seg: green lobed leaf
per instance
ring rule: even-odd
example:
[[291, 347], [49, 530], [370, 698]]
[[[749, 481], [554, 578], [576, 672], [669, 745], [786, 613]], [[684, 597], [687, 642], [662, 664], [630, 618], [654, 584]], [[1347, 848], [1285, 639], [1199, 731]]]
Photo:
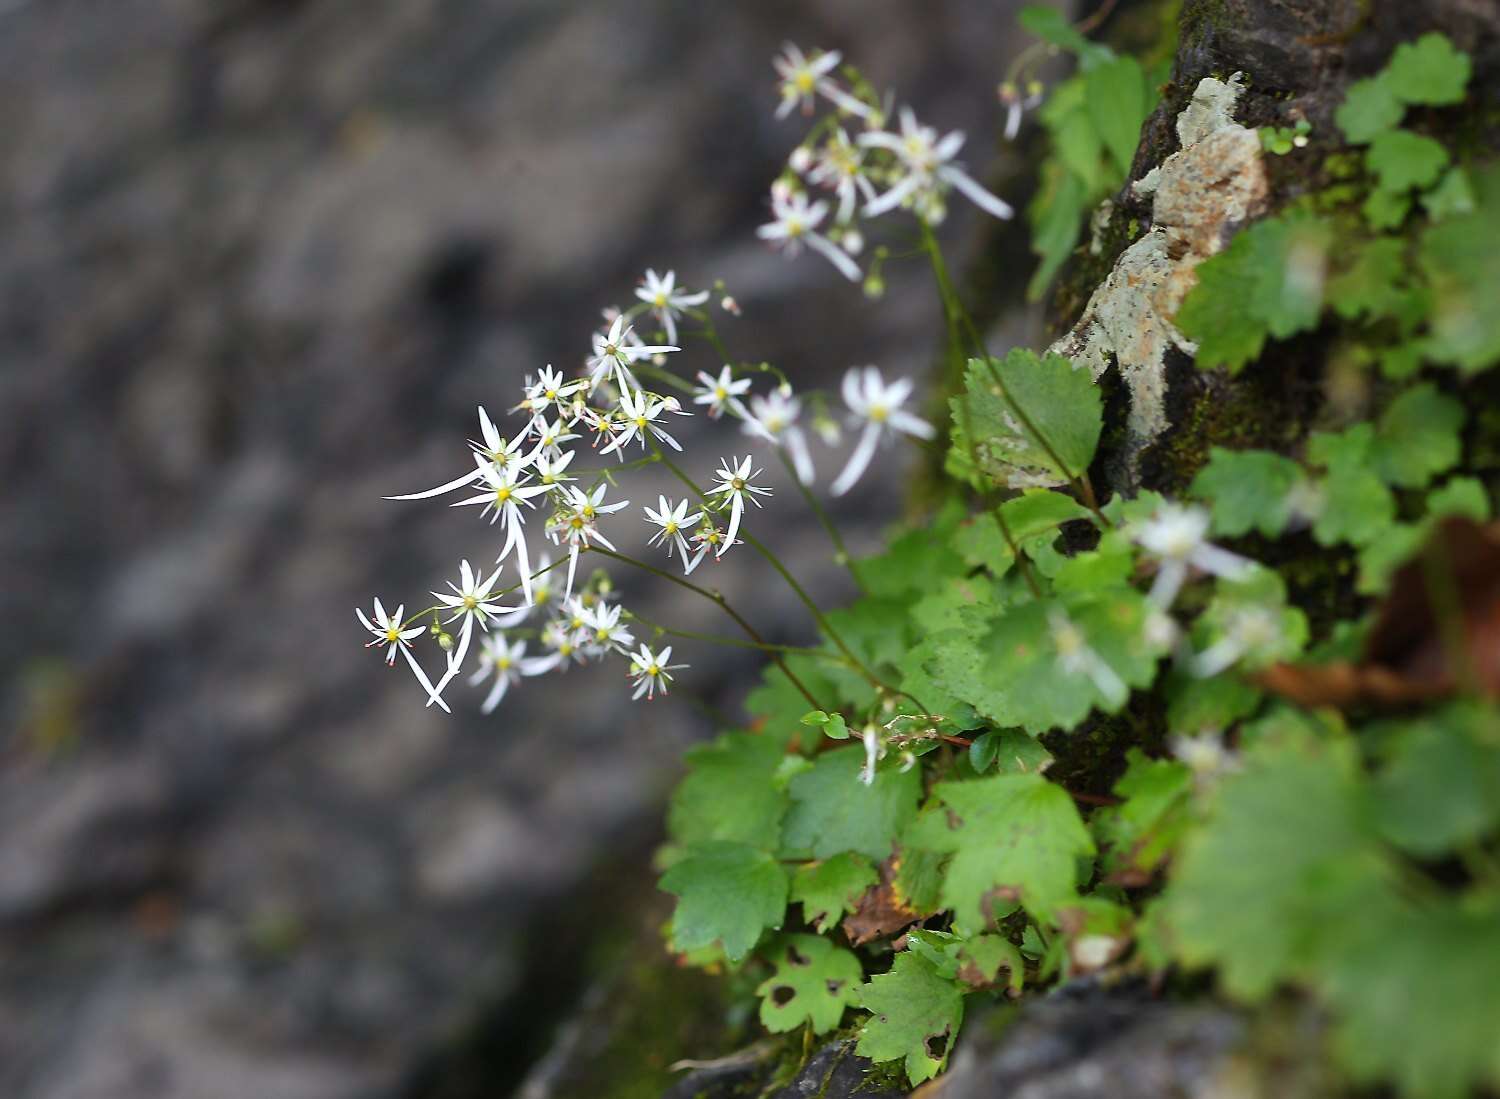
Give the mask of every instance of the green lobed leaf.
[[970, 360], [965, 377], [965, 392], [954, 398], [954, 450], [962, 454], [971, 449], [978, 455], [979, 471], [998, 483], [1020, 487], [1041, 482], [1062, 483], [1083, 473], [1091, 463], [1102, 426], [1102, 397], [1090, 374], [1062, 356], [1049, 353], [1041, 357], [1028, 349], [1015, 348], [1002, 359]]
[[[1003, 609], [977, 644], [969, 633], [957, 632], [934, 639], [935, 658], [927, 663], [935, 681], [1000, 726], [1018, 726], [1034, 734], [1077, 725], [1094, 707], [1116, 713], [1126, 700], [1126, 694], [1107, 694], [1091, 665], [1101, 665], [1125, 687], [1147, 687], [1154, 680], [1157, 661], [1164, 651], [1162, 639], [1149, 637], [1145, 627], [1148, 609], [1144, 596], [1133, 589], [1121, 588], [1103, 592], [1078, 593], [1063, 600], [1032, 601]], [[1069, 626], [1092, 654], [1074, 662], [1059, 651], [1057, 625]]]
[[1304, 480], [1301, 466], [1274, 452], [1258, 450], [1234, 451], [1215, 446], [1211, 449], [1209, 462], [1192, 481], [1191, 493], [1210, 501], [1214, 533], [1232, 537], [1243, 535], [1254, 529], [1269, 537], [1280, 535], [1293, 515], [1294, 489]]
[[1383, 74], [1354, 82], [1348, 89], [1345, 100], [1335, 112], [1335, 122], [1350, 142], [1358, 144], [1368, 143], [1381, 133], [1391, 129], [1399, 124], [1406, 108], [1391, 89], [1390, 83]]
[[1377, 178], [1379, 189], [1389, 192], [1402, 192], [1415, 188], [1424, 188], [1436, 182], [1449, 161], [1449, 154], [1445, 147], [1434, 139], [1404, 130], [1392, 130], [1376, 135], [1366, 153], [1366, 166]]
[[1311, 462], [1327, 467], [1328, 474], [1322, 483], [1324, 506], [1313, 527], [1314, 539], [1324, 546], [1345, 542], [1359, 547], [1374, 541], [1391, 527], [1395, 514], [1395, 500], [1375, 470], [1372, 452], [1375, 440], [1375, 427], [1368, 423], [1359, 423], [1341, 433], [1312, 433], [1307, 451]]
[[1424, 383], [1406, 390], [1392, 402], [1379, 419], [1371, 455], [1376, 472], [1389, 484], [1410, 488], [1421, 488], [1457, 463], [1461, 453], [1460, 433], [1464, 420], [1463, 407], [1455, 400], [1441, 393], [1430, 383]]
[[1365, 831], [1359, 789], [1347, 768], [1334, 764], [1328, 753], [1285, 749], [1252, 755], [1243, 772], [1225, 777], [1207, 820], [1184, 844], [1166, 893], [1166, 911], [1182, 958], [1192, 965], [1217, 964], [1223, 985], [1235, 996], [1255, 1000], [1266, 998], [1279, 983], [1309, 976], [1328, 943], [1345, 933], [1353, 916], [1379, 903], [1383, 888], [1381, 865]]
[[1500, 285], [1500, 249], [1495, 242], [1500, 239], [1500, 165], [1492, 165], [1473, 180], [1477, 207], [1471, 215], [1450, 217], [1426, 230], [1422, 236], [1418, 262], [1432, 289], [1431, 333], [1424, 349], [1429, 358], [1473, 372], [1500, 361], [1500, 310], [1494, 309], [1494, 288]]
[[969, 748], [969, 761], [976, 773], [983, 773], [993, 766], [1000, 774], [1041, 773], [1053, 762], [1053, 755], [1035, 738], [1017, 729], [990, 730], [974, 739]]
[[721, 943], [725, 956], [733, 963], [743, 959], [754, 947], [764, 929], [779, 927], [785, 915], [788, 887], [786, 874], [772, 855], [743, 843], [713, 842], [693, 847], [661, 877], [660, 888], [679, 897], [671, 924], [674, 949], [685, 952]]
[[1113, 789], [1121, 804], [1102, 808], [1092, 815], [1090, 825], [1104, 854], [1103, 865], [1107, 874], [1150, 874], [1168, 856], [1189, 823], [1188, 809], [1193, 776], [1187, 766], [1174, 760], [1148, 758], [1136, 747], [1127, 752], [1127, 770]]
[[896, 955], [890, 972], [874, 976], [862, 989], [861, 1004], [872, 1016], [861, 1028], [855, 1052], [876, 1062], [902, 1060], [910, 1084], [917, 1085], [942, 1071], [964, 1016], [963, 992], [953, 979], [940, 976], [930, 960], [908, 951]]
[[1380, 920], [1362, 919], [1334, 946], [1318, 987], [1335, 1011], [1334, 1048], [1356, 1079], [1370, 1083], [1391, 1078], [1410, 1099], [1461, 1099], [1500, 1085], [1500, 999], [1494, 992], [1500, 985], [1500, 901], [1493, 893], [1464, 902], [1446, 899], [1425, 907], [1388, 906]]
[[1440, 106], [1461, 103], [1473, 67], [1468, 55], [1456, 49], [1444, 34], [1434, 31], [1423, 35], [1414, 42], [1402, 43], [1395, 50], [1384, 74], [1384, 78], [1394, 96], [1406, 104]]
[[1119, 171], [1127, 174], [1130, 170], [1142, 128], [1150, 109], [1144, 73], [1138, 61], [1131, 56], [1123, 55], [1092, 67], [1084, 75], [1089, 116]]
[[1003, 971], [1006, 985], [1013, 993], [1020, 993], [1024, 987], [1025, 969], [1023, 958], [1015, 945], [1001, 935], [985, 933], [963, 941], [959, 949], [960, 977], [969, 980], [967, 969], [971, 969], [986, 984], [996, 983]]
[[846, 852], [857, 852], [879, 861], [890, 855], [895, 838], [915, 814], [922, 783], [921, 770], [914, 768], [905, 772], [889, 768], [877, 770], [872, 784], [867, 786], [858, 779], [865, 760], [862, 746], [830, 750], [818, 756], [810, 769], [792, 778], [788, 790], [792, 802], [785, 819], [782, 838], [783, 854], [790, 858], [825, 858]]
[[1322, 308], [1321, 271], [1332, 234], [1327, 224], [1319, 219], [1298, 215], [1265, 219], [1239, 232], [1225, 250], [1197, 267], [1197, 285], [1190, 291], [1176, 317], [1177, 327], [1198, 345], [1197, 364], [1205, 368], [1224, 366], [1233, 372], [1258, 356], [1268, 336], [1280, 339], [1317, 327]]
[[1420, 857], [1438, 857], [1463, 844], [1476, 842], [1500, 827], [1500, 746], [1492, 732], [1499, 727], [1495, 710], [1476, 704], [1462, 704], [1399, 723], [1389, 734], [1385, 764], [1373, 786], [1372, 811], [1383, 835], [1401, 848]]
[[958, 818], [955, 825], [946, 814], [924, 814], [912, 828], [913, 840], [926, 849], [953, 852], [942, 886], [941, 901], [954, 912], [955, 927], [977, 932], [989, 925], [992, 912], [1017, 900], [1035, 917], [1045, 918], [1076, 896], [1076, 860], [1094, 853], [1093, 843], [1068, 792], [1037, 774], [1004, 774], [968, 781], [939, 783], [932, 793]]
[[690, 846], [716, 840], [733, 841], [775, 852], [788, 799], [774, 779], [785, 752], [782, 744], [770, 737], [734, 731], [688, 751], [686, 761], [690, 770], [672, 795], [668, 825], [673, 841]]
[[1394, 237], [1378, 237], [1357, 245], [1347, 266], [1329, 280], [1327, 291], [1330, 304], [1340, 316], [1351, 320], [1361, 316], [1378, 317], [1393, 315], [1406, 306], [1412, 293], [1405, 287], [1409, 265], [1406, 242]]
[[846, 852], [798, 868], [792, 877], [790, 893], [791, 903], [801, 903], [805, 921], [820, 933], [825, 933], [838, 923], [846, 913], [854, 911], [861, 896], [879, 880], [879, 875], [867, 859], [852, 852]]
[[823, 1033], [838, 1027], [846, 1007], [858, 1005], [863, 974], [858, 958], [852, 953], [817, 935], [796, 934], [781, 936], [769, 958], [775, 970], [755, 991], [761, 998], [759, 1015], [761, 1023], [772, 1033], [781, 1033], [809, 1024], [814, 1033]]

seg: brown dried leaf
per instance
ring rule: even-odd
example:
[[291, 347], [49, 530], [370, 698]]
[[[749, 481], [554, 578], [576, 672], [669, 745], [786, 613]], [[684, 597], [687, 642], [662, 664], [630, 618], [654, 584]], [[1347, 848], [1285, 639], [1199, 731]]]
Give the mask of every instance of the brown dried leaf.
[[1419, 554], [1395, 573], [1358, 663], [1340, 662], [1318, 665], [1279, 664], [1258, 675], [1261, 687], [1308, 707], [1327, 706], [1345, 708], [1364, 703], [1399, 705], [1445, 697], [1462, 688], [1500, 699], [1500, 524], [1482, 525], [1464, 518], [1450, 518], [1439, 523]]

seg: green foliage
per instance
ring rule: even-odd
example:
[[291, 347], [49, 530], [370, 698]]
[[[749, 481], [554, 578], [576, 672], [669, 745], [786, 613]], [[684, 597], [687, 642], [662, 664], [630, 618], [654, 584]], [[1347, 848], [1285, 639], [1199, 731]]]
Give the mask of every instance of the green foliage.
[[1327, 224], [1315, 218], [1290, 216], [1263, 220], [1240, 232], [1223, 252], [1202, 263], [1197, 270], [1198, 283], [1185, 299], [1175, 321], [1183, 333], [1198, 344], [1197, 363], [1202, 367], [1225, 367], [1234, 372], [1259, 355], [1268, 337], [1282, 339], [1317, 326], [1321, 310], [1320, 274], [1332, 233]]
[[710, 744], [691, 749], [686, 758], [690, 771], [674, 791], [669, 816], [669, 829], [674, 840], [685, 845], [720, 840], [737, 842], [773, 851], [779, 843], [782, 818], [787, 806], [787, 796], [774, 780], [785, 752], [772, 738], [745, 733], [726, 733]]
[[839, 922], [846, 913], [854, 911], [860, 897], [878, 881], [879, 875], [867, 859], [853, 852], [843, 852], [819, 862], [810, 863], [797, 869], [791, 881], [790, 900], [803, 906], [804, 921], [823, 934]]
[[771, 1032], [784, 1032], [809, 1024], [815, 1033], [822, 1033], [838, 1027], [846, 1008], [858, 1002], [863, 973], [859, 960], [852, 952], [838, 947], [820, 935], [786, 935], [777, 940], [775, 951], [768, 955], [776, 970], [755, 990], [761, 998], [760, 1021]]
[[1403, 43], [1397, 47], [1385, 72], [1385, 78], [1394, 96], [1404, 104], [1438, 106], [1461, 103], [1473, 67], [1468, 56], [1455, 48], [1446, 36], [1438, 32], [1431, 32], [1411, 43]]
[[[1212, 446], [1202, 461], [1195, 424], [1158, 444], [1201, 504], [1181, 510], [1153, 491], [1102, 499], [1096, 512], [1082, 482], [1104, 434], [1102, 388], [1065, 358], [1023, 349], [968, 362], [952, 410], [944, 504], [856, 565], [864, 596], [827, 616], [822, 652], [785, 657], [820, 709], [774, 669], [746, 701], [756, 732], [729, 732], [689, 753], [687, 774], [672, 799], [662, 887], [677, 896], [670, 941], [690, 962], [743, 965], [767, 1030], [833, 1030], [853, 1008], [860, 1053], [923, 1082], [945, 1066], [970, 997], [994, 999], [1104, 967], [1143, 974], [1170, 966], [1213, 967], [1224, 994], [1256, 1006], [1304, 994], [1328, 1013], [1330, 1048], [1352, 1082], [1397, 1088], [1402, 1099], [1446, 1099], [1500, 1086], [1500, 741], [1497, 709], [1472, 697], [1342, 717], [1277, 700], [1279, 666], [1309, 660], [1358, 662], [1393, 572], [1413, 559], [1442, 517], [1489, 519], [1492, 487], [1480, 480], [1493, 456], [1472, 375], [1500, 363], [1500, 166], [1474, 166], [1431, 135], [1401, 128], [1409, 106], [1424, 129], [1465, 94], [1471, 65], [1439, 34], [1399, 47], [1384, 71], [1352, 85], [1336, 123], [1361, 150], [1344, 154], [1348, 199], [1313, 218], [1302, 205], [1250, 225], [1204, 265], [1177, 319], [1203, 366], [1242, 370], [1277, 341], [1324, 326], [1339, 361], [1326, 373], [1318, 432], [1275, 436], [1274, 450]], [[1089, 42], [1052, 9], [1028, 8], [1022, 23], [1080, 62], [1040, 111], [1051, 145], [1033, 215], [1042, 284], [1073, 246], [1082, 211], [1120, 183], [1155, 91], [1142, 65]], [[1263, 132], [1272, 153], [1307, 130]]]
[[809, 769], [793, 777], [788, 787], [791, 803], [784, 825], [783, 852], [790, 858], [823, 858], [851, 851], [879, 860], [889, 856], [895, 838], [915, 813], [921, 790], [920, 771], [878, 770], [869, 786], [859, 780], [865, 757], [859, 748], [844, 748], [820, 754]]
[[1304, 480], [1301, 468], [1291, 460], [1267, 451], [1232, 451], [1213, 446], [1208, 465], [1196, 476], [1191, 489], [1194, 495], [1211, 500], [1214, 533], [1226, 536], [1240, 536], [1254, 529], [1270, 538], [1280, 534], [1293, 516], [1295, 502], [1294, 491]]
[[1067, 793], [1038, 774], [1004, 774], [978, 780], [939, 783], [933, 793], [958, 819], [954, 825], [946, 814], [924, 816], [912, 838], [926, 849], [952, 852], [941, 893], [944, 906], [952, 909], [957, 926], [978, 932], [1019, 903], [1032, 915], [1045, 919], [1076, 894], [1076, 859], [1093, 853], [1092, 841]]
[[1102, 397], [1090, 374], [1063, 356], [1050, 353], [1040, 356], [1026, 349], [1014, 349], [1002, 359], [970, 359], [966, 373], [964, 393], [952, 399], [953, 423], [951, 463], [961, 471], [1008, 486], [1015, 478], [1065, 483], [1088, 469], [1102, 429]]
[[764, 929], [780, 927], [787, 903], [787, 875], [772, 855], [745, 844], [718, 841], [695, 846], [662, 876], [660, 888], [679, 897], [672, 923], [673, 944], [680, 951], [691, 951], [719, 944], [729, 961], [741, 961], [755, 945]]
[[874, 976], [862, 991], [861, 1004], [871, 1015], [860, 1031], [856, 1052], [877, 1062], [902, 1060], [909, 1080], [915, 1085], [941, 1072], [964, 1016], [963, 994], [950, 975], [945, 978], [929, 960], [911, 951], [897, 955], [890, 972]]
[[1040, 168], [1040, 187], [1027, 212], [1032, 229], [1032, 246], [1040, 261], [1027, 286], [1027, 300], [1038, 301], [1077, 244], [1087, 213], [1126, 182], [1143, 124], [1156, 105], [1165, 71], [1147, 71], [1134, 57], [1114, 55], [1108, 48], [1084, 39], [1054, 8], [1028, 7], [1019, 15], [1022, 26], [1039, 38], [1078, 57], [1080, 72], [1054, 86], [1037, 114], [1048, 138], [1049, 151]]

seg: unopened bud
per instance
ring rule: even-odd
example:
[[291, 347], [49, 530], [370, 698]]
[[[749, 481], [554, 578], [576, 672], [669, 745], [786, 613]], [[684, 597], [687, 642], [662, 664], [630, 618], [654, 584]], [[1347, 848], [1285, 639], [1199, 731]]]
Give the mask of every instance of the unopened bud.
[[856, 229], [851, 228], [844, 233], [840, 242], [843, 248], [852, 256], [857, 256], [863, 250], [864, 242], [862, 234]]
[[720, 302], [720, 306], [724, 311], [736, 316], [742, 315], [742, 309], [736, 299], [730, 295], [725, 295]]
[[444, 652], [448, 652], [453, 649], [455, 642], [453, 636], [445, 631], [438, 630], [437, 633], [437, 642], [439, 646]]
[[813, 159], [813, 153], [805, 146], [797, 146], [790, 155], [788, 162], [793, 171], [800, 175], [806, 173], [812, 165]]
[[863, 291], [868, 298], [879, 299], [885, 294], [886, 284], [882, 276], [872, 273], [865, 278], [863, 285]]

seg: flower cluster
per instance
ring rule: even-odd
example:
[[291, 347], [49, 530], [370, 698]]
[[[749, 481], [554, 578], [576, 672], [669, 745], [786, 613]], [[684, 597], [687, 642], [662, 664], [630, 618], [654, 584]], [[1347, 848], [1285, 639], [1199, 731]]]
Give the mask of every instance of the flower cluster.
[[[661, 494], [641, 511], [650, 534], [642, 540], [689, 576], [708, 558], [721, 559], [738, 544], [751, 515], [771, 494], [754, 454], [725, 457], [701, 486], [667, 457], [684, 449], [665, 422], [700, 407], [710, 421], [735, 420], [749, 439], [775, 448], [805, 487], [816, 474], [807, 437], [800, 424], [805, 400], [819, 408], [818, 435], [837, 444], [841, 433], [822, 410], [828, 400], [822, 393], [796, 394], [785, 379], [765, 393], [752, 393], [754, 374], [770, 367], [723, 364], [714, 372], [698, 370], [695, 384], [671, 370], [684, 319], [700, 324], [714, 346], [722, 347], [704, 306], [710, 292], [680, 287], [674, 271], [647, 270], [629, 310], [610, 309], [573, 377], [549, 365], [525, 379], [512, 413], [520, 418], [519, 430], [507, 435], [481, 406], [478, 437], [469, 442], [468, 470], [432, 488], [388, 498], [409, 501], [455, 495], [450, 507], [477, 507], [479, 516], [499, 528], [499, 551], [488, 573], [464, 560], [433, 606], [406, 618], [403, 605], [390, 615], [376, 599], [373, 620], [360, 610], [359, 619], [392, 664], [400, 653], [432, 703], [448, 709], [442, 694], [474, 653], [468, 683], [488, 687], [481, 709], [491, 713], [520, 680], [619, 655], [626, 661], [635, 699], [666, 692], [680, 664], [671, 664], [672, 649], [638, 642], [631, 626], [640, 620], [610, 598], [612, 587], [604, 570], [580, 583], [577, 564], [586, 551], [660, 572], [623, 552], [622, 512], [631, 505], [615, 491], [619, 473], [663, 461], [679, 475], [690, 494], [676, 500]], [[913, 391], [909, 380], [887, 383], [875, 366], [850, 370], [843, 386], [849, 425], [859, 439], [831, 490], [845, 493], [866, 469], [877, 445], [900, 433], [929, 440], [933, 428], [902, 407]], [[431, 676], [413, 653], [413, 642], [427, 633], [444, 653], [441, 673]], [[643, 317], [659, 326], [646, 334], [668, 342], [647, 343], [635, 331]], [[574, 463], [583, 452], [597, 456], [590, 470]], [[552, 545], [548, 553], [533, 553], [538, 534]], [[565, 570], [554, 584], [552, 569]]]
[[[795, 256], [804, 245], [827, 259], [844, 277], [857, 282], [863, 273], [856, 259], [865, 245], [859, 219], [873, 219], [897, 209], [909, 209], [932, 226], [946, 217], [948, 195], [955, 190], [996, 218], [1011, 218], [1014, 209], [975, 180], [956, 159], [966, 139], [960, 130], [943, 134], [922, 122], [908, 105], [895, 112], [898, 128], [891, 128], [892, 108], [889, 98], [883, 104], [856, 71], [849, 69], [852, 85], [846, 88], [834, 76], [842, 57], [835, 51], [806, 53], [789, 43], [773, 64], [780, 81], [779, 119], [800, 105], [803, 115], [812, 115], [819, 99], [826, 100], [835, 110], [817, 121], [789, 158], [787, 169], [771, 187], [772, 221], [759, 228], [759, 236]], [[1020, 108], [1035, 104], [1034, 97], [1007, 104], [1018, 126]], [[809, 197], [810, 188], [829, 193], [830, 199]]]

